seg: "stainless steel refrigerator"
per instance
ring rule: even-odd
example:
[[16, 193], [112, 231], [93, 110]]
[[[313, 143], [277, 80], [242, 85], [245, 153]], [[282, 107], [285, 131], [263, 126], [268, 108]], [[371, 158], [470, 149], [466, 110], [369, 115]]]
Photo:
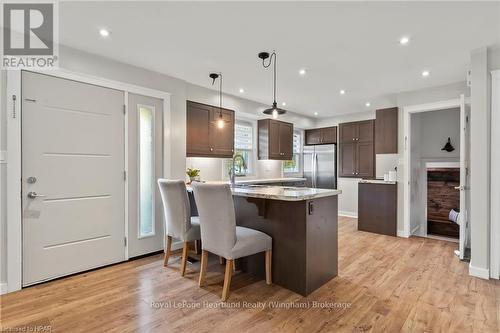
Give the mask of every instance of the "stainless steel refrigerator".
[[306, 186], [314, 188], [337, 189], [336, 156], [336, 145], [330, 144], [328, 145], [324, 145], [304, 146], [303, 152], [304, 170], [304, 176], [306, 179]]

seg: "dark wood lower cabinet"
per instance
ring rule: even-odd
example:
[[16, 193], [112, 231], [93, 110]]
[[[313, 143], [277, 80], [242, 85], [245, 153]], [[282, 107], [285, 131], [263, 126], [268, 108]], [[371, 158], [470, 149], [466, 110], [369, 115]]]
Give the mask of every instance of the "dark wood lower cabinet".
[[397, 236], [397, 184], [387, 184], [365, 183], [360, 182], [358, 185], [358, 230], [393, 236]]

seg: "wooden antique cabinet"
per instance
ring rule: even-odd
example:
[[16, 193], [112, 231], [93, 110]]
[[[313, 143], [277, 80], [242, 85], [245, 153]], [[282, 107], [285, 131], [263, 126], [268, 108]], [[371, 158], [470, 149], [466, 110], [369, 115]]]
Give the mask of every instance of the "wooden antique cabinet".
[[226, 109], [222, 109], [222, 115], [225, 125], [222, 129], [217, 127], [217, 121], [221, 112], [219, 107], [204, 104], [191, 101], [187, 101], [187, 120], [186, 143], [186, 157], [211, 157], [232, 158], [234, 150], [234, 111]]

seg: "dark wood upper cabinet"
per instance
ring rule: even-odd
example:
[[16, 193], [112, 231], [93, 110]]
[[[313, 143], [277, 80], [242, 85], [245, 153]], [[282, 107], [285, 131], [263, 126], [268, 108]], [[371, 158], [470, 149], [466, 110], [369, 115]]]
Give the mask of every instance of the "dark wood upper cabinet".
[[234, 111], [226, 109], [222, 109], [222, 116], [225, 122], [224, 128], [217, 128], [217, 120], [219, 119], [220, 109], [217, 107], [191, 101], [187, 101], [187, 120], [186, 143], [186, 157], [213, 157], [232, 158], [234, 149]]
[[375, 131], [375, 154], [394, 154], [398, 153], [398, 108], [396, 107], [389, 108], [376, 110]]
[[344, 123], [339, 125], [339, 177], [345, 177], [373, 178], [375, 174], [374, 132], [374, 120], [368, 120], [366, 121]]
[[356, 163], [356, 143], [352, 142], [340, 143], [338, 147], [339, 161], [339, 168], [338, 172], [340, 177], [355, 177]]
[[337, 126], [332, 127], [311, 129], [305, 131], [305, 144], [308, 145], [331, 144], [337, 143]]
[[356, 144], [356, 176], [362, 178], [369, 178], [374, 177], [374, 149], [373, 142], [360, 142]]
[[305, 145], [314, 145], [321, 144], [321, 129], [310, 129], [305, 131]]
[[325, 144], [333, 144], [337, 143], [337, 127], [335, 126], [331, 127], [323, 128], [321, 130], [322, 139], [322, 143]]
[[293, 124], [272, 119], [263, 119], [258, 121], [258, 158], [266, 160], [291, 160], [293, 157]]
[[356, 141], [359, 142], [369, 142], [373, 143], [374, 139], [374, 121], [372, 120], [368, 120], [366, 121], [361, 121], [356, 124], [358, 124], [357, 129], [357, 137]]

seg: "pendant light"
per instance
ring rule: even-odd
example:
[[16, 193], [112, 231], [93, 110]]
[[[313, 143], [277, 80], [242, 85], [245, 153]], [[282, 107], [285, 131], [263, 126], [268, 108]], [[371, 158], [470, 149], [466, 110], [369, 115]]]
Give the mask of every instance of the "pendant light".
[[[267, 115], [272, 115], [274, 119], [278, 118], [278, 115], [286, 114], [286, 110], [277, 107], [276, 97], [277, 69], [277, 55], [275, 51], [271, 55], [267, 52], [260, 52], [258, 55], [259, 58], [262, 59], [262, 63], [264, 68], [269, 68], [274, 59], [273, 76], [273, 102], [272, 107], [264, 110], [263, 113]], [[270, 58], [268, 63], [266, 66], [266, 59]]]
[[212, 85], [214, 85], [217, 78], [220, 78], [219, 83], [219, 116], [217, 120], [216, 121], [217, 127], [222, 130], [225, 126], [225, 122], [227, 122], [223, 119], [222, 108], [222, 73], [210, 73], [209, 76], [212, 80]]

